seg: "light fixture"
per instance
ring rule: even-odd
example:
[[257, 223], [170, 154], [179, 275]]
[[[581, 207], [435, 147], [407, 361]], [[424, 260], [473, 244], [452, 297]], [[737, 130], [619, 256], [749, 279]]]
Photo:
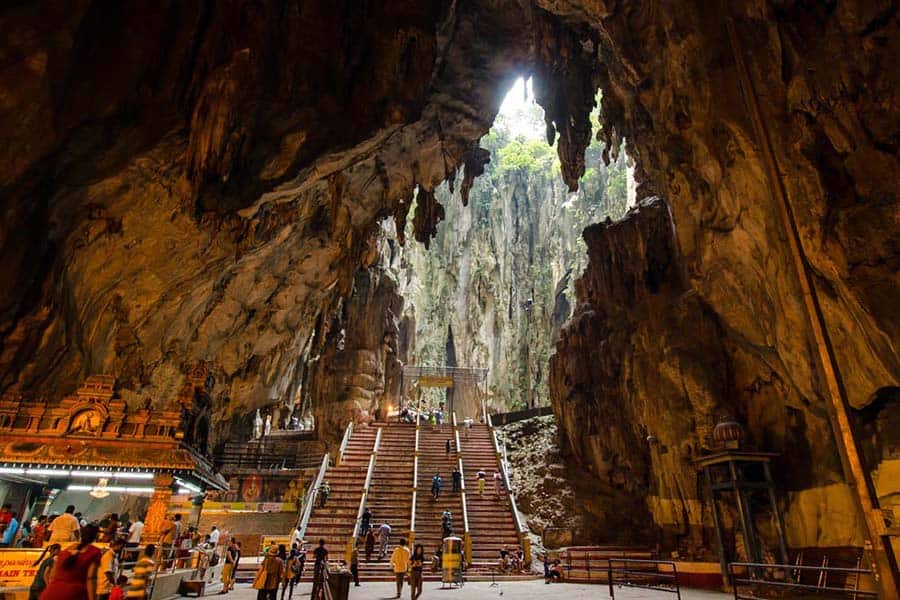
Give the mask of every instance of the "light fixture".
[[0, 474], [15, 475], [24, 475], [26, 471], [22, 468], [8, 467], [0, 467]]
[[70, 473], [72, 477], [89, 477], [106, 478], [110, 478], [114, 476], [112, 472], [105, 471], [87, 470], [74, 470]]
[[[109, 492], [118, 493], [147, 494], [151, 494], [155, 491], [153, 487], [125, 486], [106, 486], [105, 490]], [[94, 486], [77, 484], [71, 484], [67, 487], [67, 491], [86, 491], [90, 492], [96, 488]]]
[[45, 469], [37, 468], [33, 469], [28, 467], [25, 472], [26, 475], [49, 476], [55, 476], [66, 477], [70, 476], [70, 471], [62, 469], [51, 469], [43, 468]]
[[192, 491], [189, 489], [183, 487], [179, 487], [177, 491], [177, 495], [191, 495]]
[[182, 487], [180, 489], [184, 489], [188, 491], [182, 492], [179, 490], [179, 493], [187, 493], [191, 492], [198, 493], [202, 493], [202, 489], [195, 485], [187, 482], [179, 478], [175, 478], [176, 483]]
[[154, 473], [140, 472], [116, 472], [113, 476], [117, 479], [131, 479], [150, 480], [154, 478]]
[[101, 478], [98, 482], [97, 486], [92, 489], [89, 493], [90, 496], [100, 499], [109, 496], [110, 492], [108, 490], [108, 478]]

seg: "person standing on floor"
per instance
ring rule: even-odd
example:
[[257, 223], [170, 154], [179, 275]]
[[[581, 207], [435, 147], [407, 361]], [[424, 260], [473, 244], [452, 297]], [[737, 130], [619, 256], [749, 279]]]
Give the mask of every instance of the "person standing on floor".
[[288, 595], [289, 599], [292, 598], [295, 585], [299, 585], [300, 580], [301, 570], [299, 558], [300, 554], [299, 546], [295, 543], [292, 547], [290, 553], [287, 558], [287, 560], [284, 584], [281, 595], [281, 600], [284, 600], [285, 593], [290, 586], [290, 591]]
[[97, 600], [108, 600], [112, 589], [116, 584], [119, 568], [119, 563], [121, 551], [124, 547], [124, 540], [120, 539], [114, 539], [102, 553], [97, 574], [96, 595]]
[[423, 571], [425, 560], [424, 546], [421, 544], [416, 544], [410, 560], [410, 578], [411, 600], [416, 600], [422, 594], [423, 582]]
[[486, 474], [484, 470], [478, 470], [477, 475], [478, 491], [479, 495], [483, 495], [484, 489], [485, 488]]
[[220, 539], [220, 532], [216, 525], [212, 525], [210, 535], [209, 545], [214, 551], [217, 547]]
[[327, 565], [328, 550], [325, 547], [325, 538], [319, 540], [319, 545], [314, 551], [314, 563], [313, 586], [310, 596], [312, 600], [318, 600], [319, 596], [324, 596], [325, 572]]
[[79, 543], [61, 551], [54, 562], [50, 576], [50, 582], [41, 595], [40, 600], [94, 600], [96, 596], [96, 582], [97, 570], [101, 556], [101, 550], [92, 544], [96, 541], [100, 529], [94, 525], [87, 525], [81, 532], [81, 539]]
[[39, 566], [29, 590], [29, 600], [39, 600], [42, 593], [49, 583], [51, 571], [56, 557], [61, 549], [60, 544], [52, 544], [45, 549], [39, 557], [31, 566], [34, 567]]
[[459, 470], [458, 466], [454, 466], [452, 474], [452, 489], [453, 493], [459, 493], [461, 490], [461, 486], [462, 476]]
[[395, 548], [392, 554], [390, 561], [396, 582], [396, 598], [400, 599], [404, 580], [409, 569], [410, 563], [410, 551], [406, 544], [406, 539], [401, 538], [400, 545]]
[[277, 591], [284, 574], [284, 562], [278, 555], [278, 547], [273, 543], [269, 548], [266, 556], [257, 572], [256, 578], [254, 582], [254, 588], [258, 590], [257, 595], [257, 600], [277, 600]]
[[235, 573], [235, 568], [237, 557], [237, 548], [235, 542], [235, 538], [231, 538], [230, 542], [225, 551], [223, 569], [221, 578], [223, 586], [222, 593], [226, 593], [234, 586]]
[[19, 522], [17, 519], [17, 513], [13, 510], [10, 514], [10, 519], [2, 535], [2, 541], [0, 541], [0, 547], [13, 547], [19, 528]]

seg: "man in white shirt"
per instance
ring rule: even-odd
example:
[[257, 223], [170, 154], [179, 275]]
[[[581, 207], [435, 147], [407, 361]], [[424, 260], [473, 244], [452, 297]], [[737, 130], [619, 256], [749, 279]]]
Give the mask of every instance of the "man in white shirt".
[[220, 536], [220, 532], [214, 524], [211, 528], [210, 539], [210, 545], [214, 550], [218, 545]]
[[132, 523], [130, 527], [126, 544], [128, 546], [138, 546], [140, 543], [142, 532], [144, 525], [143, 520], [139, 518]]
[[80, 525], [78, 521], [74, 516], [75, 509], [74, 505], [69, 505], [64, 513], [53, 520], [49, 527], [51, 534], [48, 544], [58, 543], [63, 545], [80, 539]]
[[298, 526], [295, 526], [291, 535], [291, 540], [290, 547], [292, 547], [295, 542], [298, 545], [298, 549], [302, 544], [302, 537]]

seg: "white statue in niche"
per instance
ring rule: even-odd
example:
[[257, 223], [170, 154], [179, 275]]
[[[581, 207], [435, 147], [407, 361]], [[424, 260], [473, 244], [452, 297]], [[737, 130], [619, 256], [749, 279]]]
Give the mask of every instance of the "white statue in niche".
[[81, 434], [96, 435], [99, 429], [100, 421], [98, 413], [94, 410], [84, 410], [76, 415], [72, 421], [69, 432], [73, 434]]
[[263, 421], [258, 408], [255, 414], [253, 430], [253, 435], [254, 439], [260, 439], [263, 434]]
[[264, 435], [268, 437], [271, 433], [272, 425], [272, 416], [269, 414], [267, 414], [265, 422], [265, 428]]

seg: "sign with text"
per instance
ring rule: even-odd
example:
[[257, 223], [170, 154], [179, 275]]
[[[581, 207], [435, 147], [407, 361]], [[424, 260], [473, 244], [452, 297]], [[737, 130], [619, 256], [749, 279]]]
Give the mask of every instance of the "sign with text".
[[41, 549], [0, 549], [0, 588], [11, 587], [30, 587], [38, 568], [31, 565], [40, 557]]

